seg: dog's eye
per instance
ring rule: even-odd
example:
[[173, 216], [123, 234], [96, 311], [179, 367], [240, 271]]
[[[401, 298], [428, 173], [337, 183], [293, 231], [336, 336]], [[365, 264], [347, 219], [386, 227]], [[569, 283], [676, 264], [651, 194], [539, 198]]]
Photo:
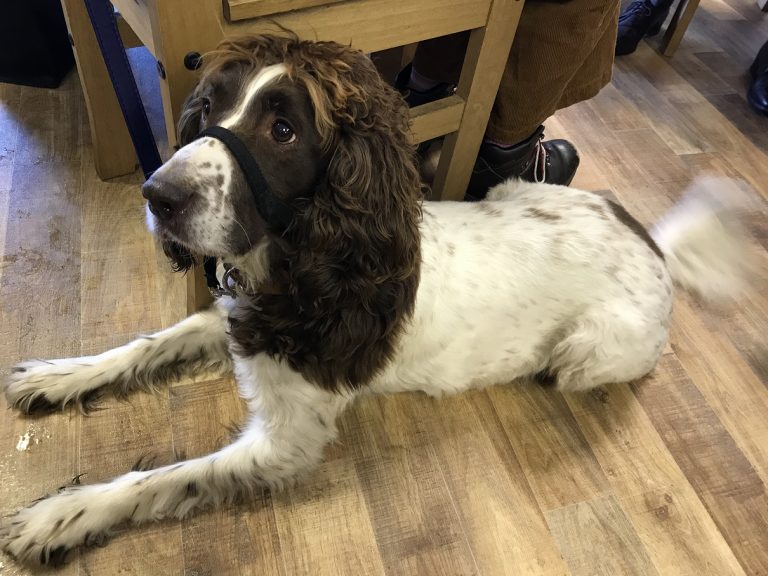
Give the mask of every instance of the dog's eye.
[[296, 136], [292, 128], [284, 121], [278, 120], [272, 126], [271, 132], [274, 139], [281, 144], [285, 144], [293, 142], [296, 138]]
[[207, 98], [203, 98], [202, 101], [202, 112], [205, 117], [209, 114], [210, 114], [211, 106], [210, 100]]

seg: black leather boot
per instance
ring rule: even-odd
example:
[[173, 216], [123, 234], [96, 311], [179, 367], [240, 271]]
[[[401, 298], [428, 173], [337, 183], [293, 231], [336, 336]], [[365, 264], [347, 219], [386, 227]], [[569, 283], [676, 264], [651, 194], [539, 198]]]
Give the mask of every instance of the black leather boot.
[[482, 144], [475, 163], [465, 199], [470, 200], [483, 200], [490, 188], [510, 178], [516, 177], [531, 182], [545, 182], [551, 184], [570, 185], [579, 164], [579, 156], [572, 144], [565, 140], [543, 141], [544, 126], [540, 126], [528, 139], [508, 149], [486, 142]]
[[642, 38], [654, 36], [660, 32], [661, 27], [669, 12], [672, 1], [668, 0], [654, 4], [649, 0], [635, 0], [626, 7], [619, 17], [618, 33], [615, 51], [616, 56], [631, 54], [636, 50], [638, 44]]
[[747, 94], [747, 99], [752, 108], [757, 112], [764, 115], [768, 115], [768, 41], [762, 47], [750, 68], [750, 72], [753, 79]]

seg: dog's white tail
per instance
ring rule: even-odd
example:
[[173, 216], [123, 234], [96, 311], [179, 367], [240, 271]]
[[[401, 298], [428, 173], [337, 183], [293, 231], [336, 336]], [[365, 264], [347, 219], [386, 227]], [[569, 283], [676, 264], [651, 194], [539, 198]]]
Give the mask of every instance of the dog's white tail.
[[733, 179], [711, 177], [700, 177], [693, 182], [679, 203], [670, 210], [650, 232], [665, 256], [669, 272], [677, 285], [710, 301], [730, 300], [741, 294], [747, 286], [754, 254], [749, 234], [742, 222], [742, 216], [749, 209], [755, 207], [755, 199], [753, 195], [744, 191]]

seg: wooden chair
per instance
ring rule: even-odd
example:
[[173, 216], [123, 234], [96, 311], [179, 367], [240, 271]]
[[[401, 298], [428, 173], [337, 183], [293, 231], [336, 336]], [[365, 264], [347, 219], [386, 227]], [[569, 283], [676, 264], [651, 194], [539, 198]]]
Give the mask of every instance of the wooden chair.
[[[277, 31], [276, 24], [292, 30], [302, 38], [330, 40], [352, 45], [366, 52], [375, 52], [457, 32], [472, 30], [456, 95], [412, 109], [412, 132], [415, 143], [447, 134], [433, 185], [434, 198], [461, 199], [467, 186], [523, 7], [522, 0], [111, 0], [121, 17], [118, 23], [126, 48], [144, 44], [157, 60], [166, 126], [170, 145], [176, 144], [175, 127], [184, 99], [196, 83], [198, 73], [191, 64], [194, 55], [213, 50], [223, 37]], [[72, 38], [89, 116], [97, 172], [103, 180], [133, 172], [136, 166], [135, 154], [82, 0], [61, 0]], [[200, 274], [189, 275], [188, 308], [192, 312], [208, 301], [208, 293]]]
[[663, 37], [661, 50], [664, 56], [671, 58], [674, 54], [679, 46], [699, 4], [701, 0], [680, 0]]

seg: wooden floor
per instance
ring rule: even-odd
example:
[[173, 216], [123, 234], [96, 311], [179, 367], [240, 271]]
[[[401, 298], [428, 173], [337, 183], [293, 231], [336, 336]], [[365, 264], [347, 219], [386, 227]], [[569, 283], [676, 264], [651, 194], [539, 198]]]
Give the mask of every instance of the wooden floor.
[[[734, 310], [705, 310], [682, 296], [677, 303], [671, 345], [651, 378], [632, 386], [615, 386], [586, 395], [562, 395], [527, 384], [498, 387], [441, 401], [415, 395], [362, 400], [341, 419], [341, 440], [328, 450], [326, 463], [302, 486], [246, 504], [119, 534], [107, 547], [78, 555], [60, 574], [105, 575], [349, 574], [624, 575], [637, 574], [768, 575], [768, 256], [763, 250], [760, 271], [762, 292]], [[0, 364], [5, 368], [23, 358], [91, 354], [178, 321], [183, 314], [183, 279], [173, 276], [144, 228], [138, 175], [103, 184], [93, 170], [87, 122], [77, 78], [72, 76], [59, 91], [0, 86]], [[704, 0], [679, 51], [670, 63], [647, 44], [616, 64], [614, 82], [595, 99], [562, 112], [547, 124], [549, 136], [568, 136], [581, 151], [582, 165], [574, 185], [611, 192], [643, 222], [649, 223], [673, 203], [693, 176], [705, 170], [743, 178], [768, 197], [768, 119], [751, 114], [744, 101], [746, 67], [768, 35], [768, 21], [750, 0]], [[204, 454], [221, 444], [243, 412], [231, 380], [184, 381], [159, 396], [137, 395], [125, 403], [110, 401], [90, 417], [73, 411], [27, 420], [8, 410], [0, 411], [0, 513], [7, 513], [82, 473], [84, 482], [96, 482], [126, 471], [141, 454], [155, 453], [158, 463]], [[752, 222], [764, 249], [768, 240], [766, 211]], [[29, 573], [0, 555], [0, 576]]]

